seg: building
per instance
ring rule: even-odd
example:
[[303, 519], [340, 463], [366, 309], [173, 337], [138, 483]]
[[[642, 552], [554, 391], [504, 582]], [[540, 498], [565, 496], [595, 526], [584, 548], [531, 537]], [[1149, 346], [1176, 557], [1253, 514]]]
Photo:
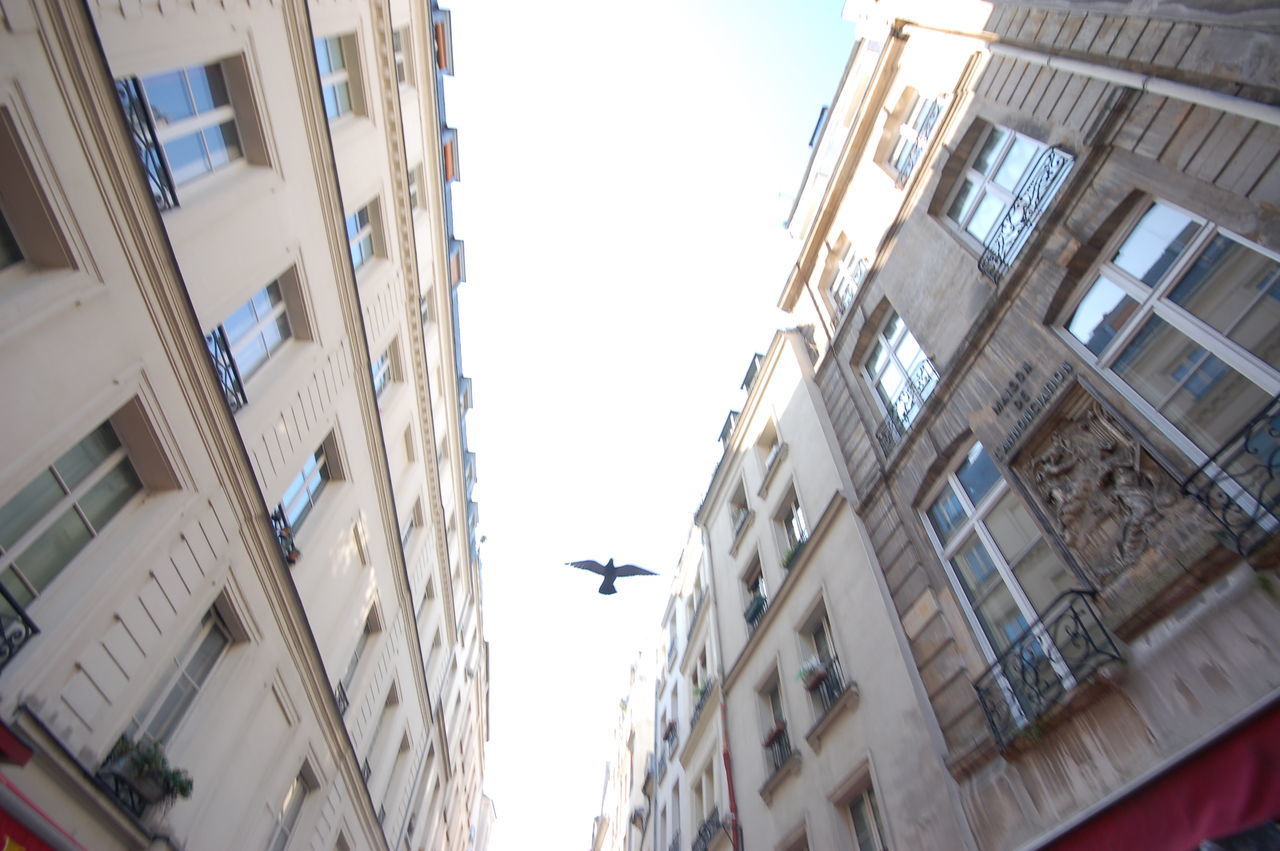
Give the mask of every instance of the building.
[[4, 318], [0, 334], [0, 375], [23, 415], [6, 418], [0, 450], [4, 651], [0, 656], [0, 829], [26, 848], [471, 848], [476, 840], [487, 733], [487, 656], [479, 598], [474, 458], [465, 441], [471, 382], [461, 374], [455, 289], [465, 277], [462, 246], [452, 233], [449, 192], [460, 175], [456, 133], [445, 123], [441, 76], [453, 72], [449, 13], [431, 4], [330, 2], [257, 4], [55, 3], [7, 5], [0, 41], [0, 198]]
[[654, 732], [653, 699], [654, 681], [653, 676], [654, 664], [648, 653], [642, 653], [631, 667], [627, 696], [619, 701], [613, 752], [606, 766], [600, 814], [594, 822], [591, 848], [595, 851], [651, 851], [654, 847], [651, 819], [654, 775], [653, 742]]
[[[881, 5], [894, 18], [867, 91], [846, 131], [827, 124], [840, 146], [827, 177], [812, 169], [792, 223], [800, 251], [779, 303], [815, 328], [815, 379], [837, 436], [839, 459], [889, 593], [894, 632], [909, 650], [910, 670], [978, 848], [1189, 847], [1235, 835], [1280, 813], [1280, 791], [1271, 780], [1223, 782], [1256, 760], [1275, 760], [1280, 664], [1265, 648], [1280, 623], [1275, 593], [1275, 420], [1280, 382], [1276, 207], [1280, 197], [1276, 12], [1210, 4], [1085, 4], [996, 2], [980, 31], [938, 21], [921, 4]], [[895, 58], [922, 43], [964, 45], [974, 60], [939, 104], [929, 134], [915, 124], [920, 108], [894, 96]], [[878, 214], [865, 203], [872, 183], [898, 196], [880, 236], [863, 245], [845, 226]], [[846, 242], [865, 252], [863, 274], [847, 274]], [[908, 156], [882, 157], [896, 138]]]

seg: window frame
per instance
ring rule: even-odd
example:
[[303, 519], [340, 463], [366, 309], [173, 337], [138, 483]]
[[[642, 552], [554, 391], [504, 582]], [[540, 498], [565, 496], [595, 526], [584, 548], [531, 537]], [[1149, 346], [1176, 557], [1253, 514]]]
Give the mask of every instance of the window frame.
[[[986, 123], [949, 192], [941, 209], [941, 217], [964, 242], [982, 251], [1016, 198], [1039, 158], [1050, 146], [1040, 140], [993, 122]], [[1023, 139], [1035, 146], [1035, 151], [1011, 190], [995, 182], [995, 176], [1003, 166], [1008, 155], [1017, 139]], [[992, 221], [991, 226], [983, 237], [979, 238], [968, 229], [969, 224], [989, 189], [994, 189], [993, 195], [1001, 200], [1001, 208]], [[974, 163], [982, 153], [991, 135], [998, 130], [1006, 133], [1007, 137], [993, 156], [988, 175], [974, 168]], [[969, 180], [973, 180], [975, 187], [974, 200], [958, 219], [950, 214], [964, 187]], [[1034, 229], [1034, 221], [1026, 228], [1022, 243]], [[1059, 187], [1070, 169], [1066, 169], [1058, 179]]]
[[837, 261], [833, 277], [827, 289], [827, 295], [830, 300], [833, 311], [837, 319], [843, 318], [853, 306], [870, 270], [870, 259], [859, 253], [853, 243], [849, 243]]
[[344, 222], [349, 251], [349, 257], [357, 277], [378, 258], [380, 246], [378, 237], [376, 201], [375, 198], [352, 213], [345, 216]]
[[268, 851], [285, 851], [292, 842], [307, 798], [313, 789], [304, 767], [291, 782], [279, 807], [275, 812], [272, 833], [267, 845]]
[[[1073, 351], [1096, 370], [1192, 462], [1198, 465], [1209, 461], [1209, 455], [1112, 367], [1153, 316], [1167, 323], [1176, 333], [1256, 386], [1268, 400], [1280, 395], [1280, 369], [1272, 368], [1259, 357], [1168, 297], [1215, 237], [1221, 235], [1280, 264], [1280, 253], [1247, 239], [1204, 216], [1152, 194], [1143, 199], [1119, 227], [1052, 324], [1057, 334]], [[1115, 263], [1115, 257], [1154, 205], [1161, 205], [1183, 215], [1197, 225], [1197, 231], [1187, 245], [1153, 285], [1145, 285]], [[1097, 355], [1069, 327], [1080, 305], [1104, 276], [1135, 302], [1134, 310]], [[1182, 378], [1161, 404], [1162, 408], [1209, 362], [1207, 357]], [[1267, 298], [1267, 292], [1261, 291], [1257, 299]]]
[[[223, 57], [203, 64], [178, 67], [138, 76], [138, 86], [143, 106], [152, 121], [158, 153], [162, 157], [175, 191], [234, 166], [239, 161], [248, 161], [244, 132], [236, 112], [232, 81], [228, 79], [226, 63], [229, 57]], [[148, 82], [170, 74], [180, 74], [186, 93], [194, 110], [193, 114], [170, 123], [162, 119], [152, 104], [152, 94], [148, 89]], [[216, 66], [228, 102], [204, 112], [198, 110], [189, 74], [193, 70], [204, 70]], [[167, 144], [194, 136], [199, 140], [207, 168], [189, 177], [180, 178], [171, 161]], [[204, 133], [229, 123], [233, 126], [238, 154], [218, 165], [214, 165]]]
[[[212, 680], [236, 639], [231, 629], [215, 605], [204, 614], [198, 628], [182, 646], [180, 653], [172, 658], [173, 666], [153, 687], [147, 699], [130, 718], [125, 734], [137, 743], [153, 742], [163, 746], [171, 742], [190, 714], [206, 685]], [[208, 637], [221, 634], [223, 642], [206, 674], [196, 683], [187, 670]], [[160, 712], [169, 702], [170, 698], [184, 682], [193, 689], [159, 735], [155, 735], [148, 729], [156, 720]]]
[[[333, 35], [314, 37], [313, 44], [319, 77], [321, 95], [326, 117], [330, 125], [348, 117], [363, 114], [363, 106], [358, 83], [358, 62], [359, 53], [353, 33], [340, 33]], [[337, 93], [344, 88], [346, 95], [346, 109], [341, 109], [341, 99]], [[333, 102], [338, 111], [330, 115], [330, 98], [328, 94], [333, 91]], [[320, 47], [323, 42], [326, 57], [321, 62]], [[333, 49], [336, 45], [339, 65], [335, 65]]]
[[[885, 851], [888, 847], [885, 841], [885, 833], [874, 789], [869, 783], [866, 788], [850, 796], [848, 800], [844, 802], [843, 809], [848, 820], [850, 836], [854, 844], [854, 851]], [[854, 812], [855, 808], [860, 803], [865, 803], [866, 813], [870, 815], [869, 823], [874, 832], [872, 838], [875, 844], [870, 848], [864, 849], [861, 842], [858, 838], [857, 819]]]
[[[919, 417], [925, 404], [937, 389], [940, 382], [940, 376], [936, 366], [899, 312], [890, 305], [888, 315], [880, 322], [861, 365], [863, 375], [870, 385], [872, 396], [884, 419], [893, 416], [904, 434], [909, 431]], [[886, 399], [880, 380], [889, 370], [890, 365], [896, 367], [903, 377], [904, 382], [893, 400]], [[911, 369], [902, 362], [897, 350], [909, 336], [924, 358]], [[923, 390], [913, 381], [913, 372], [926, 364], [933, 375]], [[897, 401], [903, 397], [904, 391], [914, 397], [915, 404], [909, 410], [913, 412], [908, 419], [898, 409]], [[902, 332], [893, 339], [885, 335], [886, 329], [896, 319], [900, 322]], [[877, 354], [882, 348], [888, 356], [883, 368], [878, 371], [872, 366]]]
[[919, 166], [921, 157], [927, 152], [938, 122], [947, 111], [950, 104], [950, 93], [943, 92], [929, 98], [917, 92], [910, 108], [900, 123], [886, 162], [896, 177], [896, 186], [903, 188]]
[[393, 59], [395, 64], [397, 85], [413, 88], [416, 82], [416, 69], [413, 62], [411, 29], [409, 24], [392, 29], [392, 47]]
[[[284, 490], [280, 503], [285, 518], [295, 537], [318, 503], [318, 498], [329, 482], [336, 478], [335, 472], [331, 467], [331, 435], [305, 460], [301, 471], [292, 478]], [[292, 510], [297, 505], [304, 505], [294, 517]], [[286, 503], [289, 493], [298, 487], [293, 498]], [[308, 483], [314, 481], [313, 489]]]
[[[227, 344], [243, 382], [247, 383], [267, 365], [295, 336], [294, 322], [290, 316], [286, 283], [282, 275], [255, 292], [219, 325], [226, 332]], [[285, 321], [285, 331], [273, 345], [264, 345], [265, 355], [247, 371], [244, 366], [241, 353], [247, 346], [255, 342], [261, 333], [274, 323], [278, 329], [281, 315]], [[226, 331], [227, 321], [246, 307], [250, 308], [255, 317], [253, 324], [237, 337], [233, 338]], [[254, 304], [259, 295], [266, 294], [269, 301], [272, 288], [276, 290], [279, 298], [270, 304], [270, 308], [265, 315], [259, 316]]]

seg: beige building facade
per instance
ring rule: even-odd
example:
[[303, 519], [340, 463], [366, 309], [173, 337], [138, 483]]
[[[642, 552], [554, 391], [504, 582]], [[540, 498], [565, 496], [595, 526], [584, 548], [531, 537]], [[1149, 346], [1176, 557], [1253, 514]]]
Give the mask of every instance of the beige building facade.
[[462, 246], [452, 233], [450, 194], [459, 175], [457, 134], [445, 124], [441, 77], [453, 70], [449, 13], [429, 4], [14, 3], [3, 8], [3, 218], [5, 317], [0, 346], [4, 386], [23, 401], [23, 416], [6, 418], [0, 471], [5, 643], [0, 679], [4, 829], [21, 845], [61, 848], [472, 848], [480, 819], [488, 691], [472, 491], [476, 469], [464, 426], [472, 391], [460, 368], [455, 288], [464, 278]]

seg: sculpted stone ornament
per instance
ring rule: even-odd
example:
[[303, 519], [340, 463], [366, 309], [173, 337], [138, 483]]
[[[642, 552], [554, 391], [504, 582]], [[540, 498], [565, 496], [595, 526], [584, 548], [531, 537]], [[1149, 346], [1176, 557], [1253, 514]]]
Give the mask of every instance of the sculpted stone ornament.
[[1060, 541], [1070, 550], [1092, 586], [1101, 592], [1099, 600], [1109, 627], [1132, 623], [1143, 618], [1143, 608], [1177, 583], [1196, 573], [1196, 565], [1215, 547], [1207, 517], [1180, 492], [1177, 482], [1162, 468], [1131, 433], [1088, 394], [1078, 390], [1075, 398], [1063, 405], [1062, 416], [1031, 443], [1012, 466], [1031, 491]]

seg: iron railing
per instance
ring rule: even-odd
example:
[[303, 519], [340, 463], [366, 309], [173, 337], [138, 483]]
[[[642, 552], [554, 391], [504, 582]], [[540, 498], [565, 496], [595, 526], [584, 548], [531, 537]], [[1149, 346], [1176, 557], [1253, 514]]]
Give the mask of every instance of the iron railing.
[[706, 851], [716, 834], [721, 830], [722, 824], [720, 815], [717, 807], [713, 807], [708, 815], [699, 826], [691, 846], [691, 851]]
[[142, 818], [150, 802], [137, 787], [119, 772], [103, 770], [97, 774], [96, 778], [106, 791], [126, 810], [137, 818]]
[[1232, 436], [1203, 464], [1182, 483], [1183, 491], [1205, 507], [1225, 530], [1234, 549], [1242, 555], [1249, 555], [1280, 528], [1280, 396], [1277, 396]]
[[708, 702], [714, 684], [712, 681], [708, 681], [704, 684], [690, 719], [690, 727], [691, 731], [697, 723], [699, 716]]
[[205, 337], [212, 361], [219, 378], [223, 392], [230, 409], [234, 413], [247, 404], [247, 397], [240, 372], [231, 351], [228, 339], [224, 328], [220, 325]]
[[807, 690], [814, 695], [821, 709], [823, 715], [830, 711], [843, 694], [847, 686], [838, 658], [832, 658], [822, 660], [821, 674], [813, 677], [805, 683]]
[[923, 120], [917, 129], [918, 133], [917, 140], [912, 144], [906, 160], [898, 164], [898, 170], [895, 185], [898, 189], [904, 188], [914, 172], [919, 159], [925, 148], [928, 141], [943, 110], [944, 102], [940, 99], [931, 103]]
[[783, 768], [793, 752], [787, 730], [785, 728], [765, 744], [770, 770], [771, 777]]
[[25, 609], [4, 585], [0, 583], [0, 593], [5, 605], [0, 610], [0, 672], [40, 630], [28, 615]]
[[1058, 146], [1044, 150], [1031, 168], [1017, 195], [1001, 220], [989, 236], [978, 264], [980, 273], [996, 284], [1003, 279], [1053, 196], [1074, 163], [1074, 156]]
[[1089, 599], [1094, 592], [1077, 590], [1064, 592], [1050, 604], [1042, 618], [1023, 632], [973, 684], [997, 744], [1003, 749], [1009, 745], [1021, 730], [1035, 724], [1072, 690], [1106, 663], [1121, 660], [1122, 656]]
[[335, 694], [335, 698], [340, 715], [344, 716], [349, 707], [349, 698], [344, 683], [338, 682], [335, 686], [334, 690]]
[[671, 841], [668, 846], [668, 851], [679, 851], [680, 848], [681, 834], [678, 829], [674, 834]]
[[271, 515], [271, 520], [279, 546], [286, 561], [291, 564], [296, 563], [301, 556], [301, 550], [296, 546], [293, 531], [287, 519], [283, 506], [279, 504]]
[[762, 594], [755, 594], [744, 612], [744, 618], [746, 619], [749, 629], [749, 633], [754, 633], [768, 608], [769, 603], [767, 597]]
[[145, 103], [141, 82], [135, 77], [115, 80], [117, 95], [123, 108], [128, 128], [147, 177], [149, 187], [159, 210], [167, 210], [178, 206], [174, 182], [168, 166], [164, 159], [151, 115]]
[[[869, 270], [868, 261], [864, 258], [859, 258], [850, 266], [842, 266], [832, 284], [831, 292], [833, 298], [837, 305], [837, 314], [842, 317], [850, 308]], [[766, 462], [766, 469], [771, 465]]]
[[937, 385], [939, 377], [935, 367], [929, 359], [925, 359], [913, 369], [907, 383], [893, 400], [888, 413], [877, 429], [875, 435], [884, 456], [888, 458], [905, 435], [916, 418], [925, 401], [930, 397]]

